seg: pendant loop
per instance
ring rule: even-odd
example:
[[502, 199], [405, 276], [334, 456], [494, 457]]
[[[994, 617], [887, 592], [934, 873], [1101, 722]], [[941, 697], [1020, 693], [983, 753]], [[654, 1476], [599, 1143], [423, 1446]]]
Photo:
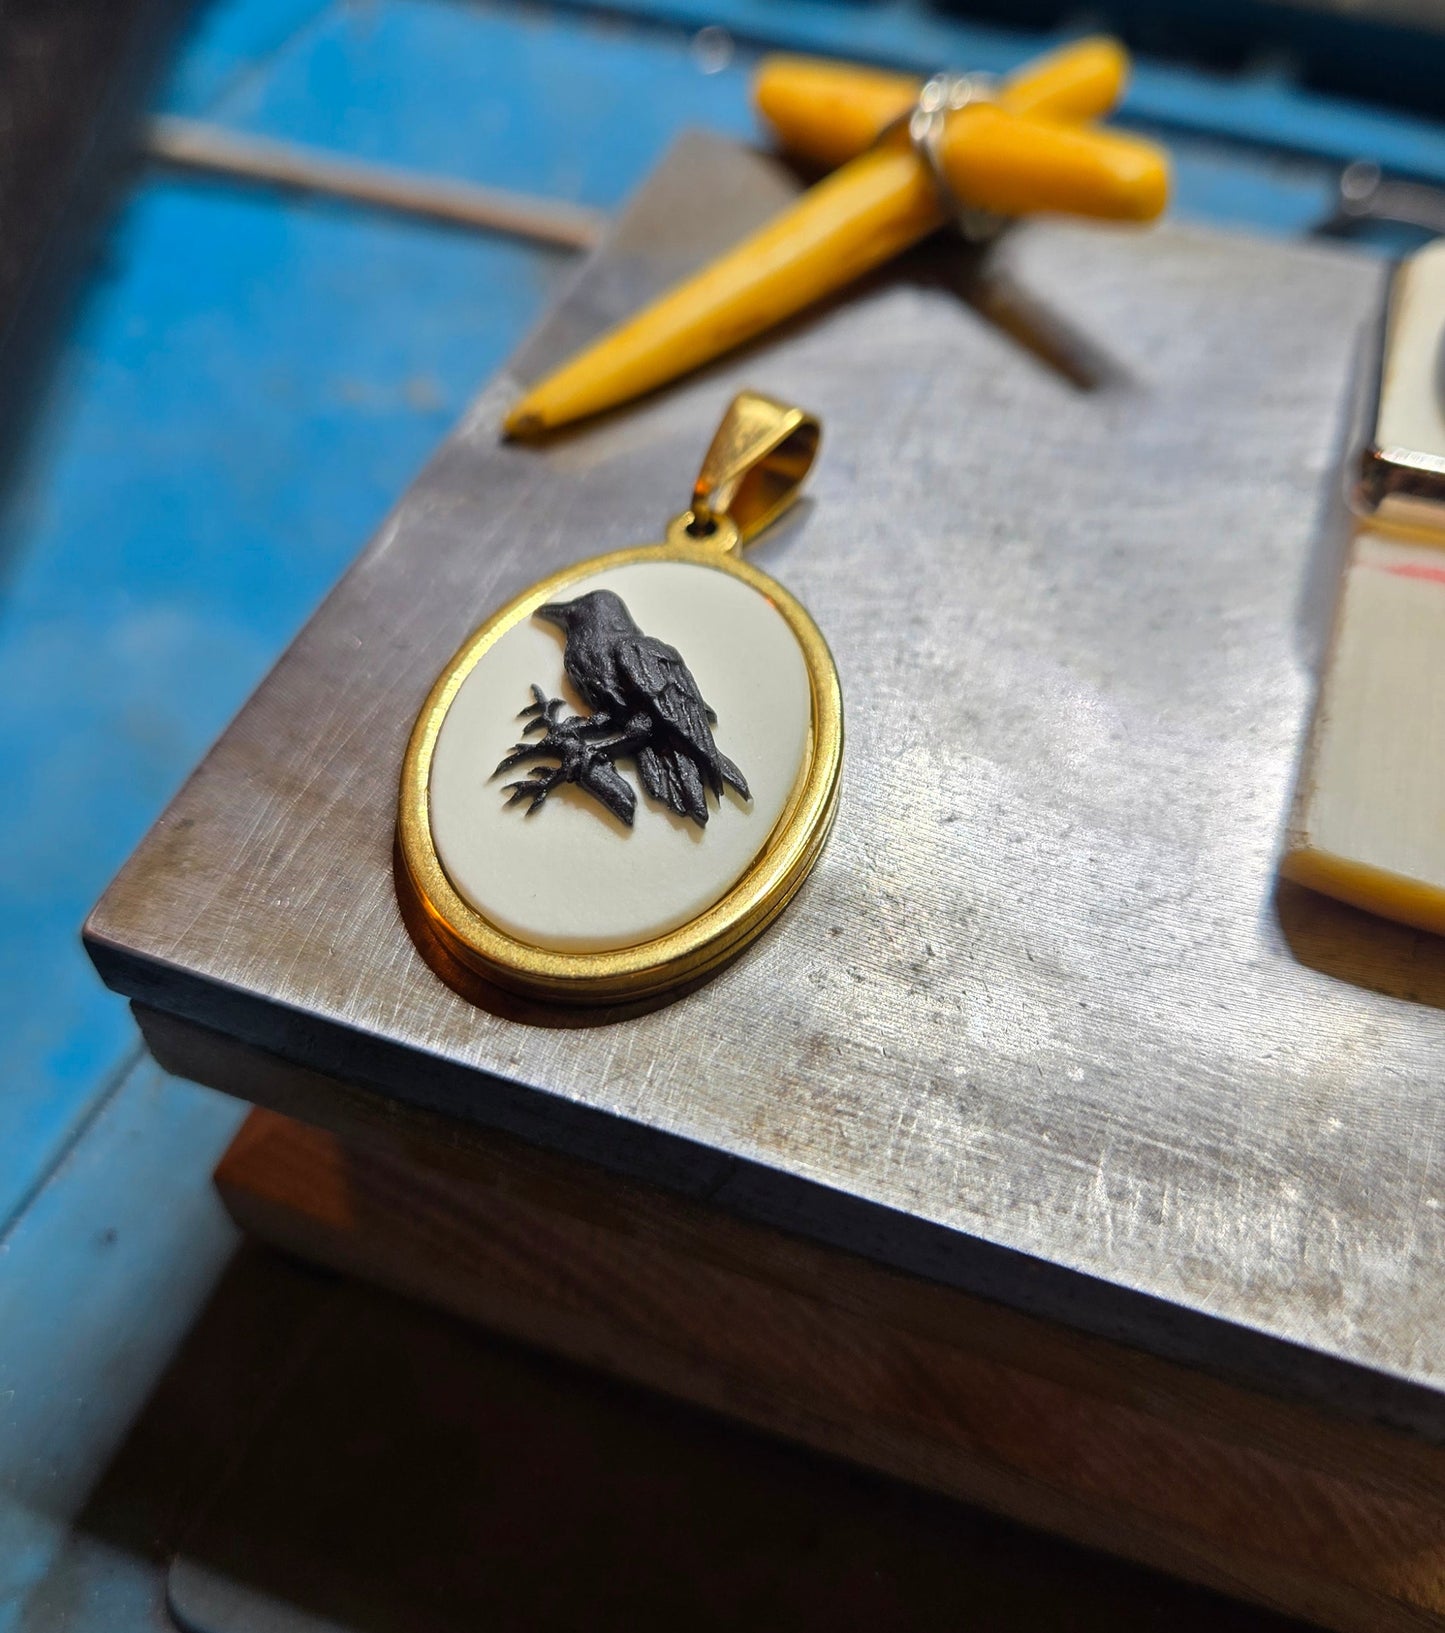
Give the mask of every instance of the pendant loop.
[[694, 488], [691, 509], [668, 526], [669, 539], [680, 530], [693, 540], [715, 538], [723, 551], [734, 550], [761, 532], [795, 500], [816, 456], [822, 434], [818, 419], [804, 410], [746, 390], [731, 403], [704, 458]]

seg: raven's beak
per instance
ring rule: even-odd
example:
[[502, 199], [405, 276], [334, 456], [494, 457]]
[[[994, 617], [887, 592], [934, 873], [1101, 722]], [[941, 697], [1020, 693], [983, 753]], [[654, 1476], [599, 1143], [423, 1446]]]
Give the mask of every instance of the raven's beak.
[[535, 608], [533, 616], [555, 624], [565, 629], [567, 625], [567, 616], [570, 603], [549, 603]]

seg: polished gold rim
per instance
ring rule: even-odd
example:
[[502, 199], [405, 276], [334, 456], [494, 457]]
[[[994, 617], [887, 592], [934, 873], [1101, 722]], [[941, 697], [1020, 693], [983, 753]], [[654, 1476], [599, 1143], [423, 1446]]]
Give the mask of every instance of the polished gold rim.
[[[578, 563], [530, 587], [473, 633], [441, 674], [416, 721], [402, 769], [398, 823], [399, 848], [411, 885], [431, 927], [443, 944], [468, 967], [509, 990], [574, 1003], [599, 1004], [652, 996], [705, 975], [742, 950], [787, 904], [811, 869], [827, 837], [836, 810], [842, 753], [842, 706], [836, 667], [823, 637], [803, 607], [775, 581], [736, 556], [736, 533], [699, 542], [674, 526], [666, 543], [619, 551]], [[442, 866], [430, 832], [429, 789], [432, 758], [443, 721], [462, 683], [493, 644], [538, 607], [577, 581], [612, 568], [647, 561], [682, 561], [734, 575], [766, 597], [789, 625], [803, 653], [810, 681], [812, 718], [808, 752], [788, 802], [761, 851], [742, 878], [713, 906], [681, 928], [633, 947], [594, 953], [569, 953], [534, 947], [500, 931], [458, 894]]]

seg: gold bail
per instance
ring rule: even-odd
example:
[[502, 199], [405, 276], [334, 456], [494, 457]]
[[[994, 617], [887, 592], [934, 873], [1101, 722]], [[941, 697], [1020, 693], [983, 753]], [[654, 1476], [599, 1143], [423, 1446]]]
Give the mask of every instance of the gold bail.
[[751, 391], [743, 391], [731, 403], [701, 464], [685, 531], [694, 538], [713, 534], [720, 519], [731, 523], [740, 545], [760, 533], [795, 500], [816, 457], [821, 437], [820, 421], [805, 411]]

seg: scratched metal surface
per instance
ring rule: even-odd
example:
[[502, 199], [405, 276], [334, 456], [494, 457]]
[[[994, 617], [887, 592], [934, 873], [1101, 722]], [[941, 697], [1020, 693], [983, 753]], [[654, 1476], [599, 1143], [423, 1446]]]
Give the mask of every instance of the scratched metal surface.
[[[959, 298], [956, 253], [919, 261], [695, 382], [541, 449], [498, 446], [494, 428], [513, 381], [496, 381], [159, 823], [93, 915], [89, 945], [108, 980], [133, 996], [398, 1097], [522, 1131], [911, 1268], [1279, 1388], [1440, 1435], [1445, 1428], [1445, 1334], [1439, 1322], [1445, 1157], [1438, 1079], [1445, 981], [1441, 944], [1300, 894], [1276, 896], [1275, 865], [1340, 540], [1334, 494], [1357, 336], [1379, 304], [1379, 266], [1351, 253], [1168, 228], [1142, 236], [1045, 225], [1017, 234], [996, 258], [991, 297]], [[722, 405], [743, 381], [809, 404], [829, 428], [811, 499], [757, 554], [808, 604], [833, 643], [844, 685], [848, 732], [843, 810], [819, 870], [772, 933], [708, 986], [650, 1015], [567, 1028], [525, 1012], [473, 1008], [433, 975], [402, 930], [390, 873], [394, 780], [405, 736], [436, 669], [487, 610], [556, 565], [653, 536], [681, 499]], [[525, 375], [771, 208], [788, 184], [764, 162], [711, 138], [682, 143], [516, 367]]]

